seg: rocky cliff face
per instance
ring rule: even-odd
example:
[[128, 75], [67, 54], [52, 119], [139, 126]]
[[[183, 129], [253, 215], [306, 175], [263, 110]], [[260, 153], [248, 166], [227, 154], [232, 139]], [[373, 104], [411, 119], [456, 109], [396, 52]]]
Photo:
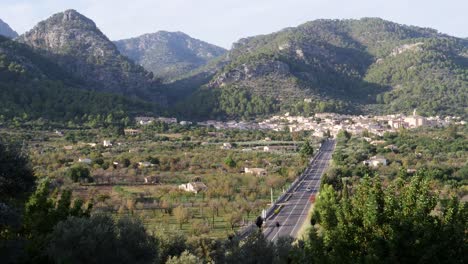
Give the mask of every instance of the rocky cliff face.
[[147, 34], [134, 38], [114, 41], [121, 53], [125, 55], [155, 74], [155, 76], [168, 80], [176, 78], [204, 65], [210, 60], [223, 54], [227, 51], [222, 48], [191, 37], [181, 32], [172, 32], [161, 31], [151, 34]]
[[9, 25], [0, 19], [0, 35], [10, 38], [16, 38], [18, 35]]
[[222, 72], [211, 82], [211, 86], [217, 86], [221, 87], [227, 85], [240, 82], [244, 80], [253, 80], [256, 78], [270, 76], [275, 76], [279, 78], [283, 77], [287, 77], [290, 73], [289, 66], [285, 63], [280, 61], [265, 59], [261, 59], [252, 64], [244, 63], [236, 66], [228, 71]]
[[41, 22], [28, 32], [19, 37], [18, 41], [26, 44], [57, 63], [67, 71], [83, 81], [86, 88], [101, 91], [122, 93], [128, 95], [135, 95], [146, 99], [151, 98], [157, 100], [159, 97], [155, 91], [155, 82], [151, 73], [146, 71], [121, 54], [113, 43], [98, 29], [93, 21], [74, 10], [68, 10], [61, 13], [56, 14], [46, 20]]

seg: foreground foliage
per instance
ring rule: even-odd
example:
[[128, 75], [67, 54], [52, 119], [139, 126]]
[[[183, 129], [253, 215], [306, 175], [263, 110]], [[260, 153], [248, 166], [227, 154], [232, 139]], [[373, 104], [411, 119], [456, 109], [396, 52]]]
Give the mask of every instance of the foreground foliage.
[[383, 189], [380, 178], [364, 177], [360, 183], [354, 190], [350, 190], [346, 184], [341, 192], [336, 192], [331, 185], [324, 185], [317, 201], [312, 219], [312, 224], [319, 224], [310, 229], [309, 239], [305, 244], [302, 260], [317, 263], [425, 263], [429, 262], [442, 263], [466, 263], [467, 257], [468, 207], [466, 203], [461, 203], [455, 198], [444, 198], [432, 190], [430, 181], [426, 180], [424, 174], [419, 174], [406, 181], [400, 177]]

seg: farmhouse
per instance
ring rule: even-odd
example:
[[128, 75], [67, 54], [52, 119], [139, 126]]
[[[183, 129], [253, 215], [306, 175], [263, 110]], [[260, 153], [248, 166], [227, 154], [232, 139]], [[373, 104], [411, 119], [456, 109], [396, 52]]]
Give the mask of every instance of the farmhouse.
[[106, 147], [111, 147], [113, 145], [111, 141], [109, 140], [103, 140], [103, 146]]
[[377, 167], [380, 165], [387, 166], [387, 159], [386, 159], [382, 156], [374, 156], [367, 160], [363, 161], [363, 165], [364, 164], [368, 166]]
[[288, 145], [286, 146], [264, 146], [263, 149], [264, 152], [271, 152], [275, 151], [280, 152], [293, 151], [295, 150], [295, 146]]
[[151, 163], [147, 161], [142, 161], [144, 162], [138, 162], [139, 167], [150, 167], [154, 165], [152, 164]]
[[183, 184], [179, 185], [179, 189], [188, 192], [198, 193], [207, 189], [207, 186], [202, 182], [189, 182], [191, 183]]
[[153, 117], [148, 117], [143, 116], [139, 117], [135, 117], [136, 124], [137, 123], [141, 125], [148, 125], [154, 122], [155, 118]]
[[398, 151], [398, 147], [395, 145], [392, 144], [385, 146], [384, 149], [388, 149], [394, 151]]
[[124, 129], [124, 134], [128, 136], [128, 135], [133, 136], [134, 136], [141, 133], [141, 130], [137, 129]]
[[266, 176], [267, 174], [267, 173], [266, 169], [260, 168], [249, 168], [245, 167], [244, 170], [245, 173], [248, 174], [252, 174], [258, 176]]
[[79, 158], [78, 162], [81, 163], [87, 164], [91, 164], [92, 162], [92, 160], [88, 158]]
[[168, 124], [175, 124], [177, 123], [177, 119], [175, 118], [174, 118], [159, 117], [158, 116], [157, 121], [162, 122]]
[[387, 142], [384, 140], [373, 140], [375, 141], [371, 141], [370, 144], [375, 146], [384, 144]]
[[190, 125], [193, 123], [189, 121], [180, 121], [180, 123], [178, 124], [186, 126], [186, 125]]
[[223, 147], [222, 145], [221, 149], [226, 149], [227, 150], [232, 149], [232, 145], [229, 143], [223, 143]]

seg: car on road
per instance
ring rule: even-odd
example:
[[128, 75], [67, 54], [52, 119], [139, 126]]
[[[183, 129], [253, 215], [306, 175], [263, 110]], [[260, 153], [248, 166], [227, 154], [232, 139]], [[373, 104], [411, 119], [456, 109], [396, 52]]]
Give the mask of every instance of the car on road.
[[306, 189], [309, 193], [312, 189], [310, 187], [307, 187]]

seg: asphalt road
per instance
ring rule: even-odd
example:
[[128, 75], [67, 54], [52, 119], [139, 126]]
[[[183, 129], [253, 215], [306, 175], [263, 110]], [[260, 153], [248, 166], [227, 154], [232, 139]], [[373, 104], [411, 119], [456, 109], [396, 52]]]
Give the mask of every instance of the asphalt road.
[[[263, 232], [266, 238], [271, 241], [276, 241], [279, 237], [288, 236], [296, 238], [298, 232], [305, 220], [312, 204], [309, 199], [319, 191], [321, 177], [328, 166], [335, 144], [334, 140], [326, 140], [322, 145], [315, 159], [310, 164], [304, 173], [303, 179], [298, 183], [296, 188], [292, 189], [288, 196], [292, 194], [288, 200], [283, 203], [283, 207], [279, 213], [267, 219], [265, 224]], [[276, 225], [277, 221], [280, 225], [278, 228]]]

